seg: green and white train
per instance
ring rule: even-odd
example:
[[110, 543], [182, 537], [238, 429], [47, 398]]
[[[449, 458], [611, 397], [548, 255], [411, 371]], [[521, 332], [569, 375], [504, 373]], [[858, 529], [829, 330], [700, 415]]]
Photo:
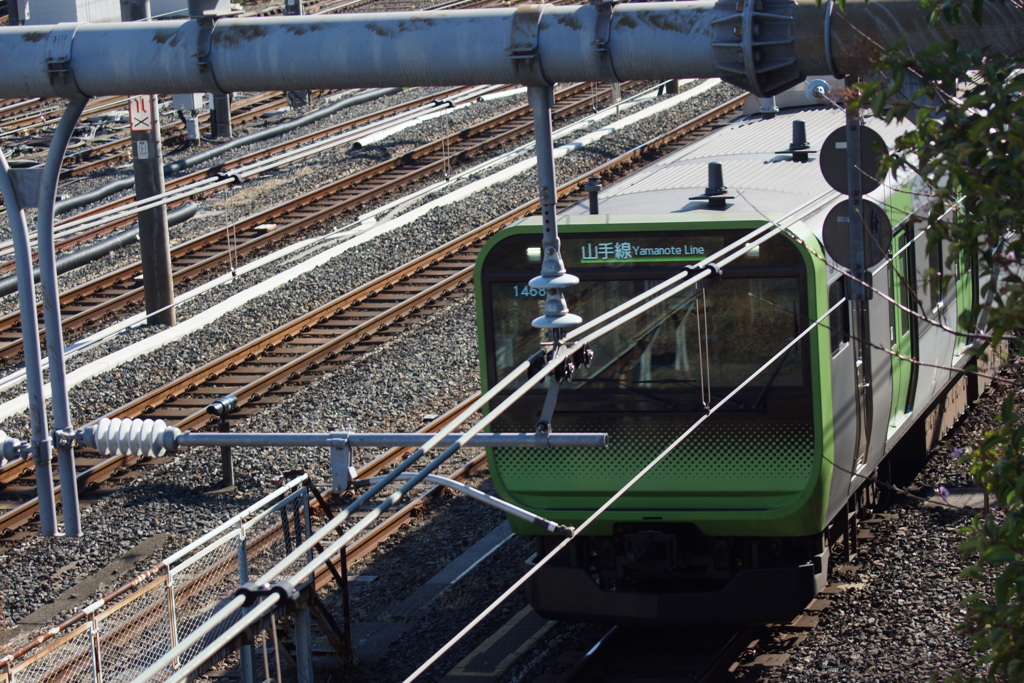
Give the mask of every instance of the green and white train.
[[[553, 618], [628, 622], [760, 623], [792, 618], [825, 584], [832, 538], [848, 528], [853, 513], [869, 493], [868, 476], [888, 476], [889, 456], [926, 451], [984, 387], [976, 375], [962, 372], [971, 359], [971, 339], [960, 326], [960, 312], [978, 309], [978, 280], [968, 257], [949, 267], [947, 245], [927, 239], [927, 192], [914, 181], [889, 181], [866, 196], [885, 211], [893, 230], [871, 271], [874, 294], [867, 302], [848, 301], [849, 280], [824, 246], [825, 215], [846, 197], [828, 187], [814, 153], [808, 163], [787, 152], [795, 119], [802, 119], [812, 151], [845, 120], [835, 107], [805, 107], [745, 116], [600, 193], [599, 213], [591, 215], [584, 203], [562, 213], [558, 221], [566, 269], [581, 281], [564, 291], [570, 311], [589, 320], [682, 271], [710, 274], [593, 343], [594, 360], [562, 385], [550, 428], [560, 432], [608, 432], [609, 446], [603, 449], [491, 449], [488, 462], [499, 494], [505, 499], [564, 525], [578, 525], [692, 424], [716, 406], [712, 416], [529, 581], [527, 596], [538, 612]], [[544, 336], [530, 324], [542, 311], [544, 293], [528, 286], [540, 265], [540, 221], [528, 221], [497, 234], [479, 256], [476, 279], [482, 384], [486, 390], [539, 348]], [[546, 391], [540, 387], [498, 417], [494, 431], [533, 431], [540, 417]], [[536, 537], [539, 555], [547, 554], [561, 539], [513, 518], [515, 531]], [[720, 163], [728, 190], [708, 201], [708, 162]], [[727, 401], [728, 394], [797, 337], [799, 341]], [[780, 225], [779, 235], [749, 248], [751, 233]], [[946, 271], [948, 287], [935, 286], [927, 270]], [[741, 255], [722, 267], [715, 256], [739, 248]], [[899, 131], [879, 125], [876, 130], [890, 144]]]

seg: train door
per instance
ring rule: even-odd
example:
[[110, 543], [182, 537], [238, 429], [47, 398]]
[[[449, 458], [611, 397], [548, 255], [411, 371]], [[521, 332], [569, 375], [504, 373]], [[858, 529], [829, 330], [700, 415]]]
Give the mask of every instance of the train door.
[[914, 280], [913, 253], [907, 228], [903, 227], [896, 230], [893, 238], [890, 277], [891, 290], [894, 302], [890, 322], [890, 341], [892, 356], [892, 398], [889, 425], [890, 435], [911, 412], [916, 378], [916, 363], [912, 360], [917, 355], [916, 322], [911, 313], [914, 306]]
[[973, 321], [964, 314], [969, 311], [977, 313], [978, 302], [977, 259], [976, 254], [962, 250], [957, 254], [956, 288], [957, 316], [956, 327], [958, 334], [955, 354], [958, 355], [965, 352], [971, 341], [970, 333], [974, 325]]

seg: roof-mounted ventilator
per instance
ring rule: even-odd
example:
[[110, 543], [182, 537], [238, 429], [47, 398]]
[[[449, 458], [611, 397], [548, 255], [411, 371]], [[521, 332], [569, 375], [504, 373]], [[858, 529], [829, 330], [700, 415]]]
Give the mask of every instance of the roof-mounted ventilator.
[[718, 209], [725, 208], [726, 201], [735, 197], [727, 194], [727, 189], [724, 184], [722, 168], [720, 162], [709, 162], [708, 167], [708, 185], [703, 194], [694, 197], [690, 197], [690, 201], [708, 201], [708, 208], [714, 208]]
[[776, 152], [776, 154], [792, 154], [792, 161], [801, 162], [808, 162], [810, 154], [815, 154], [817, 150], [812, 149], [807, 141], [806, 136], [805, 122], [801, 120], [794, 120], [792, 128], [792, 140], [788, 149]]
[[589, 213], [596, 216], [599, 212], [599, 193], [602, 188], [602, 184], [600, 178], [596, 176], [591, 176], [582, 187], [588, 193], [589, 203]]

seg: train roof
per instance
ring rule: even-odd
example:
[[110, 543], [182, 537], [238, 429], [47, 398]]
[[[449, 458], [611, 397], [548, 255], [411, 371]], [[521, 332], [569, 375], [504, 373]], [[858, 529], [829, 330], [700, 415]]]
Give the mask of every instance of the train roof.
[[[690, 199], [704, 194], [709, 182], [707, 165], [711, 162], [720, 162], [727, 196], [726, 211], [770, 213], [784, 212], [830, 189], [822, 174], [819, 162], [821, 147], [830, 133], [845, 125], [845, 113], [832, 105], [784, 109], [774, 116], [757, 114], [742, 116], [692, 144], [603, 189], [599, 195], [601, 215], [622, 215], [675, 214], [708, 209], [708, 201]], [[803, 120], [811, 153], [808, 161], [794, 161], [789, 149], [795, 120]], [[905, 127], [886, 124], [879, 119], [867, 118], [864, 123], [880, 134], [889, 148]], [[580, 215], [589, 213], [589, 202], [583, 201], [568, 208], [562, 215]], [[882, 202], [886, 193], [884, 186], [869, 196]]]

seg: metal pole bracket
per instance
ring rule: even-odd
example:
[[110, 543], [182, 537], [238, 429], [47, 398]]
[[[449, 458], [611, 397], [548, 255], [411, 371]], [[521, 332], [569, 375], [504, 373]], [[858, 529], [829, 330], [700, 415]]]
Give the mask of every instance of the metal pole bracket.
[[796, 60], [793, 32], [795, 2], [791, 0], [719, 0], [715, 6], [715, 10], [725, 14], [712, 22], [714, 32], [712, 44], [715, 67], [723, 72], [723, 80], [750, 91], [760, 97], [775, 95], [805, 78]]
[[350, 489], [356, 476], [356, 471], [353, 465], [353, 455], [348, 433], [332, 433], [329, 437], [331, 470], [332, 478], [332, 490], [336, 493], [341, 493]]
[[46, 52], [46, 71], [51, 84], [60, 96], [69, 99], [85, 96], [78, 87], [74, 80], [72, 68], [72, 48], [73, 40], [79, 24], [70, 22], [61, 22], [48, 34]]
[[39, 207], [39, 189], [46, 169], [42, 166], [28, 168], [13, 168], [9, 170], [9, 175], [16, 194], [18, 203], [22, 209]]
[[539, 39], [540, 25], [544, 10], [544, 5], [525, 4], [519, 7], [512, 16], [509, 45], [507, 51], [513, 61], [520, 83], [530, 86], [546, 86], [551, 84], [543, 75], [539, 62]]
[[622, 81], [615, 73], [614, 66], [611, 59], [610, 44], [612, 17], [615, 4], [615, 0], [593, 0], [592, 5], [596, 8], [597, 12], [593, 44], [598, 60], [602, 74], [602, 81], [616, 83]]
[[216, 21], [221, 15], [215, 13], [211, 10], [204, 16], [193, 18], [198, 28], [197, 35], [197, 49], [193, 55], [199, 68], [200, 73], [209, 75], [210, 86], [209, 90], [213, 96], [222, 96], [228, 93], [216, 83], [216, 76], [213, 72], [211, 58], [213, 39], [213, 33], [216, 26]]

